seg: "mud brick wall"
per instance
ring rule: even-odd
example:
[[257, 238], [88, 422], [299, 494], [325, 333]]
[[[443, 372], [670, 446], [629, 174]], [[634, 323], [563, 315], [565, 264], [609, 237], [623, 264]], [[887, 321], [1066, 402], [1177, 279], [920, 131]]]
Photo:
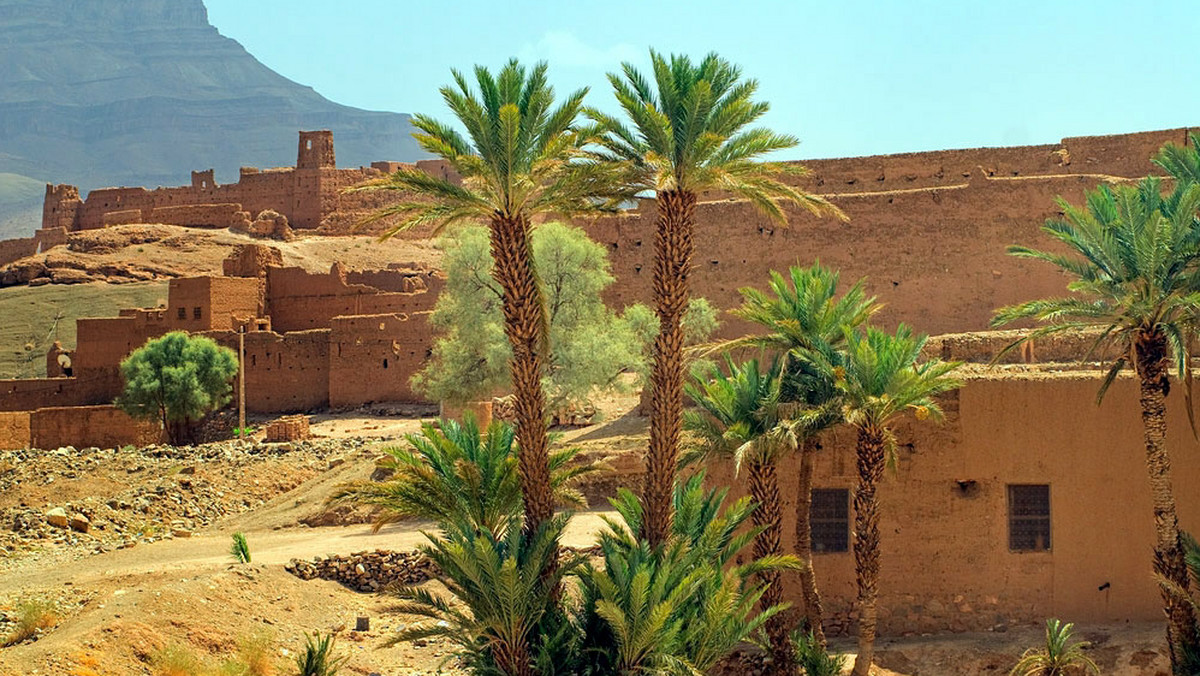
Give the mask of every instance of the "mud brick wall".
[[6, 265], [26, 257], [34, 255], [38, 252], [38, 240], [34, 237], [28, 238], [20, 238], [5, 240], [0, 240], [0, 265]]
[[426, 401], [413, 391], [409, 380], [429, 355], [433, 339], [427, 313], [415, 313], [410, 315], [399, 314], [341, 317], [333, 319], [330, 342], [329, 403], [331, 408], [353, 407], [374, 402], [401, 402], [416, 403]]
[[39, 448], [56, 448], [65, 446], [113, 448], [131, 444], [137, 446], [159, 443], [164, 439], [160, 425], [131, 419], [128, 415], [112, 406], [72, 406], [37, 409], [30, 414], [30, 422], [32, 446]]
[[142, 223], [149, 222], [143, 218], [143, 209], [123, 209], [125, 210], [114, 211], [103, 213], [101, 217], [102, 226], [107, 227], [121, 225]]
[[42, 225], [42, 229], [57, 228], [64, 228], [69, 231], [76, 229], [77, 214], [79, 209], [83, 204], [77, 187], [64, 184], [47, 184], [44, 199]]
[[41, 251], [45, 251], [53, 247], [68, 244], [68, 230], [64, 227], [39, 228], [35, 233], [35, 238], [38, 242]]
[[[329, 328], [283, 334], [268, 332], [252, 332], [245, 335], [246, 409], [253, 412], [300, 412], [323, 408], [329, 404]], [[237, 351], [237, 336], [230, 331], [219, 341]]]
[[[1100, 407], [1094, 401], [1104, 371], [1009, 373], [974, 378], [942, 400], [947, 415], [943, 425], [906, 419], [897, 426], [898, 453], [895, 471], [889, 470], [879, 488], [881, 514], [880, 629], [887, 634], [985, 630], [999, 624], [1039, 623], [1048, 617], [1069, 617], [1076, 622], [1160, 621], [1161, 597], [1149, 570], [1154, 534], [1153, 510], [1146, 482], [1136, 381], [1130, 375], [1117, 380]], [[1006, 488], [1010, 484], [1050, 484], [1050, 551], [1010, 551]], [[831, 630], [844, 633], [850, 626], [855, 590], [852, 521], [847, 524], [850, 551], [815, 553], [814, 566]], [[814, 488], [852, 490], [855, 483], [855, 434], [841, 428], [824, 437], [814, 465]], [[1200, 454], [1190, 434], [1182, 396], [1171, 396], [1169, 402], [1169, 447], [1182, 451], [1174, 456], [1175, 485], [1195, 485], [1200, 479]], [[793, 455], [779, 464], [785, 552], [793, 550], [797, 465]], [[1200, 493], [1183, 490], [1177, 494], [1181, 527], [1192, 532], [1200, 527]], [[732, 493], [743, 494], [744, 476], [738, 478], [730, 461], [716, 461], [707, 466], [709, 481], [735, 486]], [[785, 600], [802, 603], [796, 577], [787, 576]]]
[[[267, 313], [271, 315], [273, 328], [282, 332], [329, 327], [334, 317], [354, 315], [421, 312], [431, 310], [437, 299], [434, 294], [423, 291], [381, 293], [377, 288], [363, 284], [352, 284], [347, 281], [349, 274], [339, 264], [334, 264], [329, 274], [312, 274], [300, 268], [269, 268], [267, 272]], [[394, 276], [403, 277], [405, 273], [397, 272]], [[424, 279], [418, 275], [413, 279]]]
[[256, 278], [228, 277], [195, 277], [170, 280], [166, 317], [172, 328], [191, 331], [228, 330], [234, 327], [234, 317], [254, 317], [260, 315], [260, 281]]
[[21, 449], [30, 446], [31, 439], [30, 430], [30, 413], [26, 411], [16, 411], [12, 412], [0, 412], [0, 450], [8, 450]]
[[284, 417], [271, 422], [265, 427], [265, 441], [270, 442], [282, 442], [306, 439], [311, 437], [309, 418], [303, 415], [293, 415]]
[[159, 207], [153, 208], [148, 215], [143, 216], [143, 222], [169, 224], [196, 227], [227, 228], [232, 227], [249, 227], [250, 214], [242, 209], [242, 205], [238, 203], [226, 203]]

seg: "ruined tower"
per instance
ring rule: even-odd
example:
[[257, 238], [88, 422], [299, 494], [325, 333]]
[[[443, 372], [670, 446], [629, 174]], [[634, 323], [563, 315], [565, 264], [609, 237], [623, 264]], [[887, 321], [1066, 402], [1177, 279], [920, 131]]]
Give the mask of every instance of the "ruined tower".
[[299, 142], [296, 169], [305, 169], [336, 168], [332, 131], [326, 130], [299, 132]]
[[47, 184], [43, 206], [42, 229], [63, 227], [70, 231], [75, 229], [78, 210], [82, 204], [77, 186], [62, 184]]

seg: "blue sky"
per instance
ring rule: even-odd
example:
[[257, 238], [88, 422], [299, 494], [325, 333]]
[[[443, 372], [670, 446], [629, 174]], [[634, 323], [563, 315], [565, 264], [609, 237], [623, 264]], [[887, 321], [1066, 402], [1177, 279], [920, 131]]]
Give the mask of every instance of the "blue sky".
[[463, 0], [440, 3], [411, 3], [394, 0], [205, 0], [212, 23], [225, 35], [234, 38], [268, 66], [338, 102], [368, 109], [447, 115], [436, 89], [450, 80], [450, 68], [470, 69], [476, 63], [497, 66], [510, 57], [549, 60], [551, 80], [560, 92], [589, 85], [591, 105], [615, 108], [604, 75], [626, 59], [645, 67], [648, 47], [699, 56], [714, 50], [743, 67], [745, 74], [760, 80], [760, 96], [773, 106], [764, 124], [801, 137], [801, 148], [780, 159], [847, 156], [962, 147], [1049, 143], [1064, 137], [1200, 125], [1200, 87], [1195, 87], [1200, 54], [1194, 45], [1198, 14], [1195, 2], [1064, 1], [942, 2], [606, 1]]

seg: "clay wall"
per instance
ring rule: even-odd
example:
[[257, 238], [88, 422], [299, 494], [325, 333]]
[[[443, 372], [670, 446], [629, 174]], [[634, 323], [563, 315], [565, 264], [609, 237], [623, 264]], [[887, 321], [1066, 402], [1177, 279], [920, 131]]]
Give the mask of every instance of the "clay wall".
[[75, 186], [63, 184], [47, 184], [43, 205], [42, 229], [61, 228], [74, 231], [78, 212], [82, 204], [78, 190]]
[[171, 330], [186, 330], [192, 332], [214, 330], [231, 330], [235, 324], [234, 318], [258, 317], [260, 313], [260, 281], [256, 278], [226, 277], [195, 277], [173, 279], [169, 281], [168, 305], [166, 312], [166, 320]]
[[31, 445], [36, 448], [58, 448], [63, 446], [113, 448], [129, 445], [142, 446], [163, 442], [162, 428], [156, 424], [132, 419], [128, 415], [112, 406], [99, 406], [75, 406], [44, 408], [33, 411], [30, 415]]
[[111, 402], [120, 391], [122, 384], [116, 368], [69, 378], [55, 378], [0, 380], [0, 411], [27, 411], [50, 406], [80, 406]]
[[[297, 412], [323, 408], [329, 404], [329, 329], [321, 329], [282, 334], [265, 331], [247, 333], [245, 337], [246, 407], [251, 412]], [[230, 332], [213, 332], [211, 336], [227, 347], [237, 350], [237, 334]]]
[[25, 448], [31, 446], [30, 425], [30, 413], [26, 411], [14, 411], [12, 412], [0, 412], [0, 450], [13, 450]]
[[409, 380], [429, 355], [433, 339], [427, 313], [385, 314], [333, 318], [330, 338], [329, 403], [330, 408], [347, 408], [375, 402], [393, 402], [416, 403], [426, 401], [412, 391]]
[[[870, 289], [885, 305], [879, 322], [890, 327], [901, 320], [932, 334], [986, 329], [994, 308], [1030, 298], [1064, 292], [1065, 280], [1049, 266], [1006, 255], [1007, 244], [1020, 243], [1053, 249], [1056, 245], [1039, 230], [1046, 218], [1058, 215], [1056, 195], [1077, 201], [1101, 179], [1091, 175], [975, 180], [966, 184], [942, 188], [840, 195], [831, 199], [849, 215], [849, 222], [817, 217], [789, 206], [789, 225], [781, 228], [744, 202], [720, 201], [702, 203], [696, 210], [695, 251], [691, 281], [693, 295], [705, 296], [722, 310], [741, 304], [740, 287], [765, 285], [768, 271], [818, 261], [840, 271], [845, 284], [866, 275]], [[653, 230], [656, 212], [653, 202], [643, 201], [635, 211], [579, 223], [591, 237], [607, 247], [616, 281], [606, 292], [606, 301], [618, 307], [651, 301]], [[725, 315], [719, 336], [741, 336], [752, 327]]]
[[240, 203], [187, 205], [153, 208], [148, 216], [144, 214], [141, 222], [156, 223], [197, 227], [228, 228], [233, 227], [248, 227], [251, 220], [250, 213], [243, 211]]
[[0, 240], [0, 265], [6, 265], [26, 257], [34, 255], [38, 252], [38, 241], [36, 237], [18, 238], [6, 240]]
[[38, 229], [35, 233], [35, 238], [38, 242], [39, 250], [43, 252], [56, 246], [66, 245], [68, 242], [68, 233], [65, 227], [57, 226], [55, 227]]
[[[274, 330], [284, 332], [329, 327], [333, 318], [338, 316], [395, 313], [409, 313], [431, 310], [436, 299], [434, 294], [419, 290], [411, 292], [380, 292], [376, 287], [348, 283], [349, 274], [336, 263], [330, 273], [323, 275], [310, 273], [300, 268], [269, 268], [267, 272], [267, 312], [271, 317]], [[403, 285], [403, 278], [413, 274], [396, 271], [388, 285]]]
[[[880, 629], [887, 634], [982, 630], [1001, 624], [1041, 622], [1050, 616], [1078, 622], [1152, 621], [1161, 619], [1161, 598], [1150, 571], [1155, 522], [1145, 470], [1136, 381], [1127, 375], [1114, 383], [1101, 407], [1094, 400], [1104, 372], [1058, 373], [1010, 373], [970, 379], [963, 388], [945, 399], [947, 418], [942, 425], [906, 420], [897, 426], [898, 463], [880, 485], [881, 516]], [[1050, 484], [1050, 551], [1016, 552], [1009, 549], [1007, 485]], [[849, 552], [815, 554], [814, 566], [832, 630], [847, 629], [856, 588], [852, 546]], [[814, 488], [853, 488], [855, 477], [854, 434], [841, 428], [826, 436], [815, 460]], [[1182, 395], [1169, 398], [1169, 436], [1176, 487], [1200, 483], [1200, 450], [1190, 434]], [[781, 464], [784, 550], [792, 551], [794, 531], [796, 462], [790, 457]], [[1177, 490], [1181, 528], [1194, 532], [1200, 527], [1200, 494]], [[729, 461], [709, 464], [709, 479], [738, 485]], [[801, 602], [795, 578], [787, 579], [787, 600]]]

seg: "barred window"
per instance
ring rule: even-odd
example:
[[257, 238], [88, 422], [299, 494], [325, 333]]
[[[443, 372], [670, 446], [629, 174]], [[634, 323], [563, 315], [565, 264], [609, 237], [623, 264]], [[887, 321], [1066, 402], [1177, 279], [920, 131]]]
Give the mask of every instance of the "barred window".
[[186, 318], [186, 308], [181, 306], [177, 310], [177, 318], [181, 320]]
[[817, 553], [847, 552], [849, 543], [849, 489], [812, 489], [810, 518], [812, 535], [812, 551]]
[[1051, 547], [1050, 508], [1050, 489], [1048, 485], [1008, 485], [1009, 524], [1009, 548], [1013, 551], [1049, 551]]
[[202, 319], [202, 311], [201, 307], [194, 307], [193, 312], [193, 318], [197, 320]]

